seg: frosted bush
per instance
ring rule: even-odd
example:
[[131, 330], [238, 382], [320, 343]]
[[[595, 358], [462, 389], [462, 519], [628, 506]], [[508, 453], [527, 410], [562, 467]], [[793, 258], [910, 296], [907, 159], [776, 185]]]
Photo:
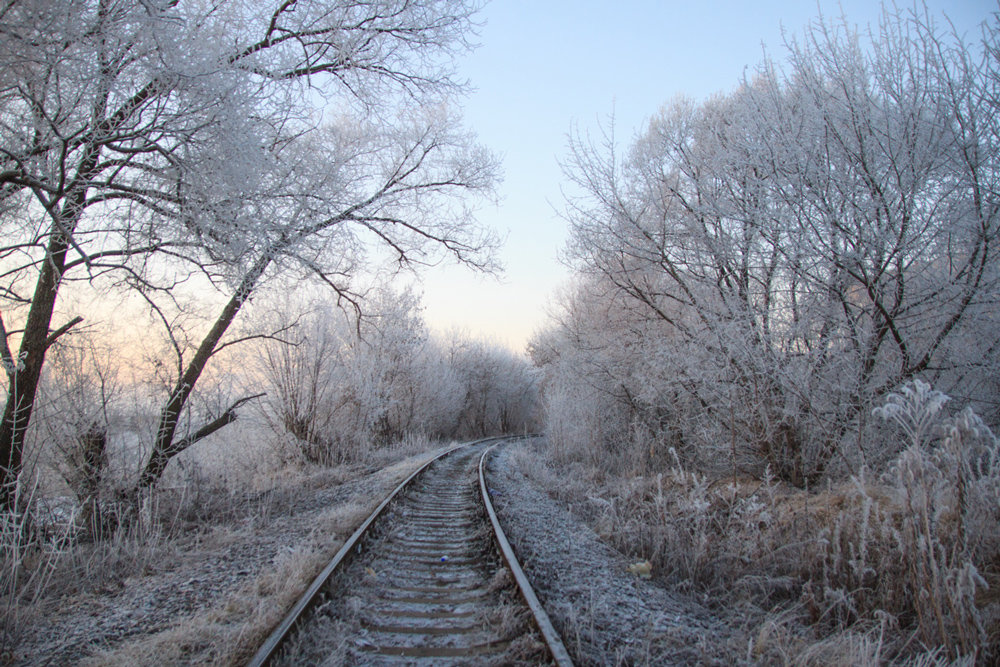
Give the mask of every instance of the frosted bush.
[[950, 399], [947, 395], [932, 389], [929, 384], [918, 379], [903, 386], [899, 394], [890, 394], [885, 404], [872, 410], [874, 415], [893, 422], [900, 426], [911, 445], [926, 445], [934, 434], [933, 429], [939, 422], [938, 414], [942, 408]]
[[905, 447], [882, 477], [884, 498], [861, 476], [855, 478], [855, 493], [828, 538], [824, 566], [824, 602], [844, 624], [881, 614], [913, 619], [914, 635], [926, 646], [939, 648], [952, 659], [971, 656], [986, 657], [991, 651], [983, 610], [976, 605], [977, 594], [988, 587], [980, 568], [991, 567], [1000, 553], [1000, 514], [997, 501], [1000, 482], [997, 439], [970, 408], [950, 417], [942, 411], [949, 397], [917, 379], [890, 396], [874, 414], [895, 423], [902, 432]]

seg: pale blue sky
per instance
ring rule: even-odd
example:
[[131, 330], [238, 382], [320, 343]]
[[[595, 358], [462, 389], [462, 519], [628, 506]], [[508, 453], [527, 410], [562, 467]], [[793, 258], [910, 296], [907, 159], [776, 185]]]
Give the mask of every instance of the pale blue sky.
[[[435, 331], [460, 328], [475, 336], [490, 336], [520, 351], [533, 332], [544, 325], [548, 304], [570, 275], [556, 259], [567, 238], [565, 221], [561, 219], [563, 177], [559, 163], [565, 155], [570, 130], [595, 133], [614, 111], [618, 140], [627, 144], [661, 105], [682, 94], [697, 99], [735, 87], [744, 73], [763, 60], [765, 50], [776, 61], [784, 60], [782, 28], [795, 35], [821, 11], [830, 18], [845, 15], [850, 23], [876, 26], [880, 9], [876, 2], [853, 0], [728, 2], [721, 0], [668, 1], [642, 0], [492, 0], [482, 13], [481, 47], [463, 61], [461, 71], [477, 90], [465, 103], [465, 121], [484, 143], [503, 157], [505, 177], [499, 206], [483, 208], [479, 218], [508, 236], [501, 258], [508, 270], [500, 280], [478, 277], [466, 270], [441, 266], [427, 271], [423, 283], [426, 319]], [[996, 0], [928, 0], [927, 6], [936, 17], [945, 11], [960, 32], [973, 39], [978, 33], [978, 24], [998, 8]]]

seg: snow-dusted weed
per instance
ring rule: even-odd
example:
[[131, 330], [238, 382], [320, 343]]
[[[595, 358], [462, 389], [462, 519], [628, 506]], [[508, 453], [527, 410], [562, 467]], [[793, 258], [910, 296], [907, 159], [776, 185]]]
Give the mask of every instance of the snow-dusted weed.
[[6, 662], [12, 657], [25, 623], [37, 612], [37, 606], [47, 590], [54, 572], [70, 538], [70, 528], [45, 536], [38, 532], [32, 522], [34, 499], [34, 485], [31, 492], [22, 492], [22, 486], [15, 493], [15, 507], [23, 508], [21, 512], [0, 512], [0, 661]]
[[905, 447], [876, 486], [855, 477], [854, 494], [828, 538], [824, 563], [824, 599], [840, 601], [830, 606], [839, 610], [840, 624], [887, 615], [910, 627], [915, 640], [951, 659], [986, 656], [996, 649], [996, 621], [1000, 616], [998, 604], [983, 604], [985, 592], [998, 583], [997, 558], [1000, 553], [1000, 443], [970, 408], [950, 417], [940, 412], [948, 398], [917, 379], [892, 396], [875, 414], [899, 424]]
[[560, 476], [523, 461], [522, 468], [585, 516], [602, 537], [635, 561], [650, 559], [653, 578], [696, 594], [722, 611], [739, 608], [751, 639], [747, 658], [775, 664], [881, 664], [909, 659], [925, 664], [969, 660], [978, 664], [995, 656], [1000, 638], [1000, 603], [995, 592], [1000, 584], [1000, 458], [997, 439], [971, 410], [947, 414], [947, 397], [915, 381], [891, 396], [875, 414], [898, 425], [901, 442], [878, 444], [900, 452], [881, 475], [864, 469], [849, 479], [814, 490], [799, 489], [775, 480], [766, 469], [763, 478], [709, 475], [687, 468], [675, 453], [668, 468], [639, 470], [634, 475], [608, 461], [589, 471], [580, 461], [570, 467], [565, 446], [558, 453]]

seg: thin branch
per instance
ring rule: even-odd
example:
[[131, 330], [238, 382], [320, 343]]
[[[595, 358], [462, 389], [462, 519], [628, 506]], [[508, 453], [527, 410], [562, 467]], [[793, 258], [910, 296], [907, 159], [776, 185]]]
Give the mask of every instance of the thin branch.
[[252, 400], [263, 397], [267, 393], [259, 393], [254, 395], [245, 397], [238, 400], [230, 406], [217, 418], [203, 425], [192, 434], [185, 437], [175, 442], [171, 447], [171, 451], [175, 454], [182, 452], [193, 444], [219, 430], [237, 419], [236, 410], [246, 403]]
[[295, 324], [290, 324], [274, 332], [267, 334], [253, 334], [244, 336], [228, 341], [217, 346], [213, 351], [212, 356], [217, 355], [222, 349], [252, 340], [272, 340], [284, 344], [295, 344], [290, 341], [283, 338], [279, 335], [294, 328]]
[[49, 334], [49, 335], [46, 339], [44, 346], [46, 349], [52, 345], [57, 339], [63, 335], [73, 327], [83, 321], [83, 316], [76, 316], [70, 321]]
[[16, 364], [9, 346], [8, 339], [9, 335], [6, 329], [3, 319], [2, 311], [0, 311], [0, 360], [3, 364], [8, 376], [12, 376], [16, 371]]

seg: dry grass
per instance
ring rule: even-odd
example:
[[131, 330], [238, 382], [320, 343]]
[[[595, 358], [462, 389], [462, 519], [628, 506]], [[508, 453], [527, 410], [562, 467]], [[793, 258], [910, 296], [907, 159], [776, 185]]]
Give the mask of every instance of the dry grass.
[[[71, 538], [68, 530], [45, 539], [36, 532], [30, 521], [30, 512], [0, 514], [0, 606], [0, 662], [11, 662], [25, 626], [37, 619], [40, 604], [50, 587], [51, 580], [58, 567], [59, 560]], [[32, 507], [33, 491], [24, 494], [16, 493], [14, 507]]]
[[858, 476], [818, 490], [800, 490], [770, 478], [710, 477], [683, 468], [677, 459], [667, 468], [636, 475], [612, 464], [589, 463], [570, 457], [539, 466], [540, 453], [525, 453], [520, 468], [583, 516], [602, 537], [635, 561], [650, 560], [654, 577], [664, 584], [696, 594], [744, 626], [751, 639], [746, 658], [757, 663], [786, 665], [987, 664], [1000, 656], [1000, 508], [996, 504], [1000, 483], [997, 442], [967, 415], [950, 418], [931, 440], [913, 443], [880, 475]]
[[502, 655], [496, 657], [485, 663], [489, 665], [537, 665], [545, 662], [549, 654], [547, 646], [534, 628], [530, 612], [519, 597], [515, 596], [516, 585], [508, 567], [500, 566], [490, 580], [487, 588], [494, 596], [500, 596], [500, 602], [482, 620], [482, 625], [501, 640], [510, 642]]
[[245, 664], [274, 627], [340, 547], [352, 528], [360, 523], [377, 503], [354, 503], [334, 508], [318, 516], [313, 532], [307, 541], [282, 552], [271, 566], [224, 598], [219, 604], [181, 619], [176, 626], [117, 646], [112, 650], [97, 653], [83, 664], [102, 665], [172, 664], [205, 664], [232, 665]]
[[367, 495], [326, 510], [313, 520], [311, 535], [303, 542], [288, 548], [256, 577], [231, 593], [220, 603], [182, 619], [177, 626], [124, 643], [109, 651], [95, 654], [88, 664], [101, 665], [168, 664], [212, 663], [222, 665], [245, 664], [274, 627], [341, 546], [346, 538], [374, 509], [384, 496], [385, 491], [406, 476], [427, 457], [434, 444], [424, 439], [410, 441], [369, 457], [371, 463], [338, 466], [331, 468], [308, 465], [296, 473], [288, 471], [281, 476], [271, 491], [272, 503], [281, 506], [306, 493], [357, 478], [373, 467], [378, 466], [375, 477], [382, 482]]
[[[101, 541], [81, 541], [72, 532], [26, 543], [14, 539], [21, 531], [3, 535], [4, 572], [0, 574], [4, 608], [3, 662], [25, 653], [18, 650], [18, 628], [45, 626], [56, 609], [112, 609], [133, 586], [185, 576], [186, 567], [207, 567], [207, 573], [218, 571], [220, 581], [196, 608], [178, 603], [184, 610], [177, 619], [146, 628], [86, 658], [84, 664], [243, 664], [349, 535], [393, 487], [441, 445], [424, 440], [414, 440], [367, 457], [367, 461], [327, 468], [309, 465], [277, 471], [267, 479], [249, 483], [245, 473], [232, 478], [206, 472], [191, 464], [173, 475], [170, 486], [145, 499], [138, 516]], [[315, 495], [349, 482], [355, 491], [325, 508], [308, 510], [308, 532], [297, 530], [297, 542], [279, 546], [273, 559], [230, 584], [224, 583], [226, 566], [209, 566], [215, 558], [242, 543], [254, 543], [297, 518], [302, 509], [316, 506]], [[71, 526], [73, 522], [64, 518], [50, 524]]]

